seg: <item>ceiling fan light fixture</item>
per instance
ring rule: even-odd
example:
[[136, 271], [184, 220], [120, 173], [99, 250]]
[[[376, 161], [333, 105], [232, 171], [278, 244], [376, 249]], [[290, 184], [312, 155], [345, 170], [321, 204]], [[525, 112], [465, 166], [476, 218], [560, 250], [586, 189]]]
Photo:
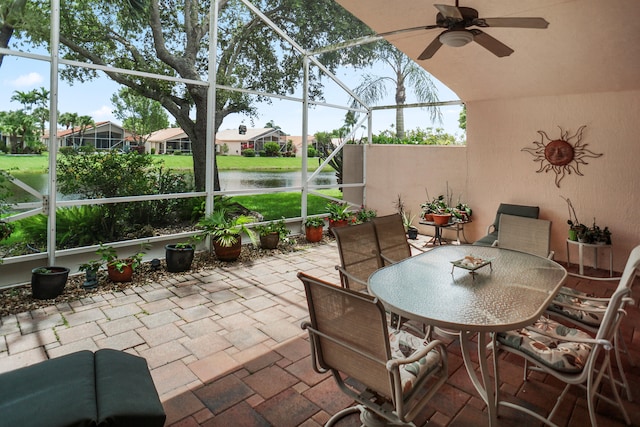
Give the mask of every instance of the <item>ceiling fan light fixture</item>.
[[445, 45], [453, 47], [460, 47], [465, 45], [469, 43], [474, 40], [473, 34], [469, 31], [463, 30], [461, 31], [446, 31], [442, 33], [439, 37], [440, 42]]

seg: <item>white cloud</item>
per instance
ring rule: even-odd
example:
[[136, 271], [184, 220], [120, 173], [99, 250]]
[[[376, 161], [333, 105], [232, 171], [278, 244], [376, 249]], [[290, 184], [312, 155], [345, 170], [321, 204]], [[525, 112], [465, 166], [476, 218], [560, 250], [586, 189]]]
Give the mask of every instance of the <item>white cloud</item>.
[[15, 79], [16, 80], [11, 81], [11, 85], [15, 87], [30, 87], [34, 86], [43, 82], [43, 76], [36, 72], [32, 72], [26, 75], [22, 75]]
[[111, 108], [106, 105], [102, 105], [99, 109], [92, 112], [91, 113], [92, 118], [96, 121], [113, 121], [114, 119]]

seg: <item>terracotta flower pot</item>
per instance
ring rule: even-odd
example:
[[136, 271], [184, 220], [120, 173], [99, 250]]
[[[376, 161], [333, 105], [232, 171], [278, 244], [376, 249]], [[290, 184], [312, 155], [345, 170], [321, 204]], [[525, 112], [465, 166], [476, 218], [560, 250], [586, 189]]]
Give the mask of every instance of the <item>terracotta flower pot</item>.
[[313, 227], [306, 227], [305, 230], [305, 236], [307, 241], [312, 242], [318, 242], [322, 240], [323, 232], [323, 226], [317, 226]]
[[279, 233], [277, 232], [273, 232], [266, 235], [260, 235], [260, 243], [262, 248], [267, 249], [276, 249], [278, 245], [279, 241]]
[[241, 236], [238, 236], [237, 242], [228, 247], [223, 246], [218, 243], [214, 240], [213, 243], [214, 251], [217, 258], [222, 261], [229, 262], [235, 261], [239, 258], [241, 251], [242, 244], [241, 241]]
[[128, 264], [122, 267], [122, 271], [118, 270], [115, 265], [111, 264], [107, 266], [107, 270], [109, 279], [113, 282], [131, 282], [133, 274], [133, 268], [131, 264]]
[[335, 220], [329, 219], [329, 231], [332, 232], [332, 229], [335, 228], [340, 227], [344, 227], [349, 225], [349, 221], [347, 220]]
[[433, 221], [434, 221], [436, 225], [447, 225], [451, 217], [451, 216], [450, 212], [446, 214], [433, 214]]
[[433, 214], [429, 213], [428, 213], [424, 215], [424, 220], [428, 222], [432, 222], [433, 220]]

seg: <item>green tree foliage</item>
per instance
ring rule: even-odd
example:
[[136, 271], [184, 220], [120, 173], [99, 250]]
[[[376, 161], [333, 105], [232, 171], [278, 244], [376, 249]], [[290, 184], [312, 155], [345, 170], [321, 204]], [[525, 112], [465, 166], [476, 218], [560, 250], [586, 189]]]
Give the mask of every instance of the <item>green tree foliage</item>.
[[[155, 161], [151, 156], [134, 153], [120, 154], [114, 152], [97, 154], [82, 154], [60, 155], [57, 167], [59, 190], [65, 194], [75, 194], [85, 198], [100, 198], [177, 193], [191, 191], [192, 185], [188, 177], [164, 169], [161, 161]], [[171, 223], [190, 215], [191, 207], [188, 202], [180, 199], [163, 199], [146, 202], [123, 203], [102, 205], [101, 234], [109, 239], [116, 239], [135, 230], [140, 230], [143, 224], [159, 225]]]
[[122, 87], [119, 92], [111, 97], [111, 101], [114, 107], [113, 113], [115, 117], [122, 121], [123, 127], [132, 133], [135, 141], [139, 145], [143, 145], [148, 138], [149, 134], [157, 130], [168, 128], [169, 124], [168, 115], [159, 102], [145, 97], [138, 94], [128, 87]]
[[[437, 90], [428, 72], [417, 64], [403, 53], [387, 42], [381, 42], [376, 49], [377, 59], [385, 64], [391, 75], [379, 76], [368, 74], [363, 74], [361, 83], [355, 88], [354, 92], [359, 95], [362, 100], [370, 105], [374, 105], [385, 97], [387, 93], [387, 88], [390, 84], [395, 89], [396, 121], [396, 136], [401, 139], [405, 137], [404, 112], [403, 106], [406, 102], [408, 89], [412, 89], [419, 103], [433, 103], [438, 101]], [[439, 107], [428, 107], [431, 120], [440, 123], [442, 119]], [[357, 100], [352, 102], [357, 105]]]
[[[173, 2], [161, 0], [119, 0], [107, 2], [99, 0], [62, 1], [60, 38], [64, 57], [68, 59], [181, 77], [195, 81], [202, 80], [207, 76], [210, 2], [205, 0], [182, 0]], [[217, 84], [279, 94], [292, 94], [299, 87], [303, 74], [302, 56], [244, 5], [235, 0], [219, 1]], [[370, 30], [332, 0], [301, 1], [297, 0], [260, 0], [253, 2], [266, 16], [301, 46], [310, 50], [346, 41], [365, 34], [372, 34]], [[207, 86], [192, 84], [187, 85], [112, 72], [106, 72], [110, 78], [143, 96], [158, 101], [173, 116], [192, 141], [195, 183], [198, 190], [205, 188], [206, 154]], [[269, 98], [217, 89], [215, 128], [208, 131], [215, 134], [226, 116], [233, 113], [256, 114], [256, 104]], [[339, 64], [346, 63], [358, 66], [368, 62], [367, 47], [361, 47], [324, 53], [319, 58], [329, 70], [334, 71]], [[42, 22], [27, 27], [30, 40], [46, 43], [48, 31], [49, 2], [41, 2]], [[63, 71], [63, 76], [71, 81], [83, 81], [94, 77], [96, 72], [88, 68], [67, 67]], [[318, 73], [311, 73], [309, 97], [319, 99], [322, 89]], [[219, 188], [217, 173], [214, 173], [215, 187]]]
[[38, 137], [38, 133], [34, 117], [22, 110], [16, 110], [18, 111], [0, 112], [0, 130], [4, 135], [8, 135], [9, 143], [9, 149], [11, 153], [40, 152], [42, 148]]
[[[9, 43], [17, 27], [23, 26], [28, 19], [29, 19], [31, 8], [26, 6], [30, 3], [25, 0], [2, 0], [0, 3], [0, 48], [9, 48]], [[2, 65], [4, 54], [0, 54], [0, 66]]]
[[459, 127], [464, 130], [466, 130], [466, 106], [467, 105], [463, 104], [463, 107], [461, 111], [460, 110], [459, 123]]
[[23, 105], [27, 113], [33, 115], [36, 122], [39, 123], [40, 134], [44, 136], [45, 128], [45, 124], [49, 119], [49, 111], [48, 107], [49, 103], [49, 91], [42, 87], [27, 92], [15, 91], [11, 99], [17, 101]]
[[388, 130], [381, 132], [377, 135], [373, 135], [372, 139], [372, 143], [377, 144], [401, 144], [424, 145], [453, 145], [457, 144], [455, 136], [448, 134], [441, 128], [425, 128], [427, 129], [415, 128], [417, 129], [407, 131], [404, 138], [398, 138], [395, 133], [395, 132]]
[[264, 150], [266, 154], [267, 157], [276, 157], [280, 156], [280, 145], [276, 142], [266, 142], [264, 145]]

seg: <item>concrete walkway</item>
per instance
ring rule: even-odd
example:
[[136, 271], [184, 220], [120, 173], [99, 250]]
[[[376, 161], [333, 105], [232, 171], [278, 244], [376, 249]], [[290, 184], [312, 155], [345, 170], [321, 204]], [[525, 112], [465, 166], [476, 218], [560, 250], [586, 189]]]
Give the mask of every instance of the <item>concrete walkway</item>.
[[[123, 292], [99, 295], [76, 302], [5, 317], [0, 325], [0, 373], [84, 349], [115, 348], [145, 357], [166, 411], [168, 426], [269, 426], [315, 426], [324, 424], [330, 415], [352, 403], [337, 389], [330, 377], [312, 372], [306, 333], [300, 329], [300, 323], [308, 316], [304, 291], [296, 275], [299, 270], [338, 283], [338, 276], [334, 266], [339, 260], [335, 243], [307, 247], [298, 252], [259, 259], [249, 264], [230, 264], [226, 267], [183, 275], [176, 274], [171, 280], [129, 289]], [[468, 379], [457, 342], [448, 338], [450, 378], [417, 421], [416, 425], [443, 426], [487, 426], [486, 409]], [[504, 357], [501, 361], [501, 391], [542, 412], [550, 410], [560, 390], [559, 382], [541, 375], [532, 375], [533, 381], [522, 382], [522, 360]], [[635, 392], [636, 402], [624, 401], [634, 426], [640, 426], [640, 313], [636, 303], [630, 310], [623, 329], [624, 337], [638, 366], [630, 367], [628, 359], [623, 359]], [[561, 426], [583, 426], [589, 423], [583, 391], [575, 389], [555, 421]], [[505, 408], [500, 411], [500, 426], [540, 425], [528, 416]], [[597, 409], [601, 426], [625, 425], [616, 409], [603, 404]], [[615, 283], [572, 279], [569, 285], [604, 295]], [[352, 415], [338, 425], [359, 425], [357, 417]]]

